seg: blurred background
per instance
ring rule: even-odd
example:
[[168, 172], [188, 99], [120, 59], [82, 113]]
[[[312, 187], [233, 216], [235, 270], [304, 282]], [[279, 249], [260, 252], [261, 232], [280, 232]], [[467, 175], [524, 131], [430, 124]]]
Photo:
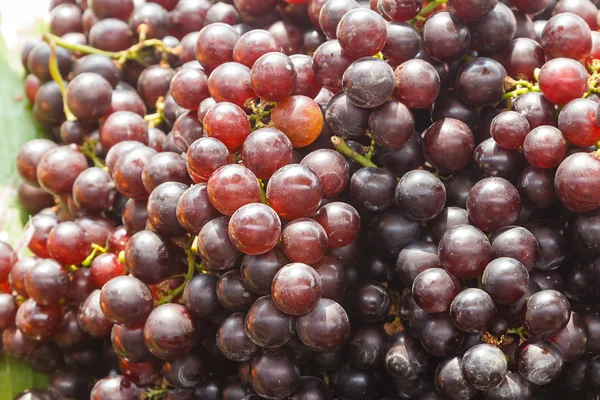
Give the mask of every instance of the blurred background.
[[21, 68], [18, 56], [21, 48], [25, 42], [34, 35], [42, 31], [49, 18], [49, 6], [50, 0], [2, 0], [0, 3], [0, 33], [6, 47], [6, 52], [11, 65], [15, 68]]

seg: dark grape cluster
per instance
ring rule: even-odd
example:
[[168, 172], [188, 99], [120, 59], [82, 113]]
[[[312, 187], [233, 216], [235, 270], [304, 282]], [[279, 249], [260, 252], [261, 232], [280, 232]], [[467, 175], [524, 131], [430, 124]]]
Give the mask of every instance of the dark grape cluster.
[[246, 400], [269, 399], [306, 400], [538, 400], [600, 398], [600, 155], [600, 15], [597, 0], [147, 0], [52, 0], [49, 34], [28, 43], [22, 53], [26, 92], [36, 118], [52, 138], [26, 142], [17, 155], [20, 200], [31, 215], [22, 237], [0, 245], [0, 324], [3, 352], [51, 375], [47, 390], [32, 389], [17, 395], [17, 400]]

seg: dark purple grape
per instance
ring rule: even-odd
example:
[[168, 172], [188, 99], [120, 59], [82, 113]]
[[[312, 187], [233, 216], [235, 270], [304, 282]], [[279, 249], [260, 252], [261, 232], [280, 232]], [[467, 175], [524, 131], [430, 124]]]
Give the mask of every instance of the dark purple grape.
[[456, 352], [463, 342], [465, 334], [454, 325], [452, 319], [448, 313], [443, 313], [430, 316], [424, 323], [421, 332], [420, 340], [423, 346], [428, 352], [436, 356], [448, 356]]
[[466, 53], [471, 41], [471, 35], [465, 22], [454, 16], [448, 12], [444, 11], [435, 14], [428, 18], [423, 29], [423, 43], [425, 51], [434, 59], [441, 62], [451, 62], [460, 58]]
[[543, 169], [530, 166], [522, 171], [517, 182], [517, 188], [522, 199], [529, 204], [530, 204], [539, 209], [551, 206], [556, 200], [557, 196], [554, 185], [555, 171], [551, 169]]
[[135, 384], [125, 377], [120, 375], [107, 377], [100, 380], [93, 386], [90, 396], [90, 400], [102, 400], [106, 398], [109, 398], [117, 400], [134, 400], [138, 398], [138, 392], [137, 387]]
[[353, 174], [350, 181], [350, 194], [361, 206], [372, 211], [382, 211], [390, 207], [394, 202], [394, 195], [397, 182], [396, 178], [387, 168], [363, 167]]
[[465, 167], [471, 160], [475, 146], [474, 136], [468, 126], [463, 122], [459, 120], [451, 118], [446, 118], [435, 122], [423, 133], [423, 153], [425, 157], [433, 167], [444, 173], [449, 173], [458, 171]]
[[558, 377], [562, 369], [564, 361], [563, 357], [558, 348], [551, 342], [547, 340], [529, 340], [522, 344], [519, 348], [516, 358], [517, 367], [520, 374], [530, 382], [536, 385], [544, 385], [549, 383]]
[[462, 370], [462, 356], [455, 356], [455, 357], [444, 359], [436, 368], [434, 380], [436, 387], [441, 394], [451, 400], [469, 400], [475, 398], [479, 392], [465, 380]]
[[540, 219], [529, 223], [525, 228], [531, 232], [535, 237], [539, 246], [539, 252], [535, 267], [541, 270], [552, 270], [557, 268], [564, 264], [569, 255], [569, 243], [567, 231], [562, 223], [557, 221], [548, 219]]
[[494, 52], [504, 48], [512, 41], [515, 36], [517, 29], [517, 22], [514, 13], [508, 6], [501, 2], [498, 2], [490, 14], [478, 21], [471, 23], [469, 27], [472, 37], [473, 43], [486, 52]]
[[488, 293], [480, 289], [470, 288], [460, 292], [453, 300], [450, 307], [450, 315], [455, 326], [461, 330], [468, 333], [475, 333], [484, 331], [493, 322], [496, 312], [496, 308], [492, 299]]
[[439, 244], [439, 255], [441, 267], [445, 269], [454, 276], [461, 279], [471, 279], [477, 277], [483, 272], [491, 258], [491, 247], [489, 241], [483, 232], [476, 228], [470, 225], [458, 225], [446, 231]]
[[300, 263], [293, 263], [285, 266], [278, 271], [273, 280], [272, 288], [273, 300], [279, 309], [290, 315], [303, 315], [312, 311], [319, 303], [322, 291], [322, 282], [317, 272], [308, 265]]
[[[342, 81], [343, 92], [352, 103], [357, 106], [363, 108], [375, 108], [383, 104], [392, 94], [394, 90], [394, 71], [385, 61], [371, 57], [363, 57], [350, 65], [344, 73]], [[359, 13], [359, 10], [354, 11]]]
[[387, 24], [387, 38], [386, 43], [381, 52], [388, 59], [397, 64], [401, 64], [413, 59], [419, 52], [421, 48], [422, 40], [418, 31], [410, 24], [403, 22], [392, 22]]
[[446, 201], [446, 190], [441, 180], [431, 173], [424, 170], [415, 170], [407, 173], [401, 178], [396, 187], [395, 196], [396, 205], [405, 212], [410, 217], [416, 220], [425, 221], [435, 218], [442, 210]]
[[451, 303], [455, 296], [459, 293], [461, 289], [459, 281], [445, 270], [440, 268], [431, 268], [420, 273], [414, 280], [412, 287], [412, 294], [417, 305], [425, 311], [433, 314], [442, 313], [449, 311]]
[[506, 257], [501, 257], [491, 261], [484, 270], [482, 277], [482, 287], [491, 297], [497, 304], [510, 304], [516, 301], [526, 293], [529, 278], [527, 270], [523, 264], [514, 259]]
[[219, 327], [216, 338], [216, 343], [223, 354], [227, 359], [238, 362], [251, 360], [254, 355], [258, 353], [259, 348], [247, 335], [245, 331], [245, 314], [241, 313], [234, 313], [224, 320]]
[[394, 97], [410, 108], [426, 108], [432, 105], [435, 101], [440, 91], [440, 76], [434, 67], [428, 62], [418, 59], [413, 59], [405, 62], [398, 66], [395, 71], [395, 80]]
[[368, 127], [371, 110], [357, 107], [342, 91], [333, 97], [328, 103], [324, 113], [324, 119], [332, 134], [343, 138], [352, 137], [360, 137], [367, 131]]
[[154, 309], [150, 314], [144, 326], [144, 341], [149, 350], [156, 356], [164, 360], [172, 360], [180, 357], [188, 353], [192, 347], [195, 334], [194, 324], [190, 315], [184, 306], [176, 304], [163, 304]]
[[295, 332], [295, 318], [280, 311], [275, 304], [270, 296], [265, 296], [260, 298], [251, 306], [246, 315], [245, 324], [246, 333], [251, 340], [259, 346], [267, 348], [273, 348], [282, 346], [291, 339]]
[[485, 391], [490, 390], [500, 385], [506, 376], [508, 368], [507, 361], [504, 353], [499, 348], [489, 344], [479, 344], [468, 350], [463, 356], [461, 364], [462, 371], [466, 381], [479, 390]]
[[388, 100], [378, 107], [374, 109], [370, 115], [368, 127], [373, 139], [379, 146], [396, 149], [402, 148], [413, 136], [414, 128], [414, 118], [410, 110], [403, 104], [397, 101], [392, 100]]
[[422, 375], [426, 370], [430, 356], [418, 341], [410, 337], [404, 332], [399, 332], [390, 338], [389, 346], [384, 355], [384, 366], [387, 372], [395, 378], [405, 380], [415, 379]]
[[120, 276], [112, 279], [103, 286], [100, 297], [100, 304], [106, 318], [113, 322], [125, 327], [130, 327], [139, 325], [145, 322], [153, 307], [153, 300], [151, 291], [142, 281], [130, 276]]
[[504, 90], [504, 81], [506, 77], [506, 71], [502, 65], [496, 61], [485, 57], [478, 57], [465, 63], [457, 73], [456, 82], [456, 90], [461, 99], [468, 104], [478, 107], [492, 106], [499, 102], [502, 98]]
[[300, 374], [298, 366], [294, 363], [292, 358], [282, 349], [267, 349], [258, 354], [251, 360], [249, 380], [251, 385], [255, 391], [263, 397], [272, 398], [284, 398], [290, 395], [296, 388], [299, 382]]
[[396, 263], [396, 272], [406, 287], [411, 287], [416, 277], [423, 271], [433, 268], [438, 268], [440, 265], [438, 255], [438, 250], [436, 245], [432, 243], [422, 241], [409, 244], [400, 251]]
[[524, 325], [534, 337], [547, 337], [555, 335], [567, 326], [570, 318], [571, 308], [569, 303], [565, 296], [554, 290], [542, 290], [529, 298], [525, 306], [521, 317]]
[[409, 244], [416, 241], [420, 238], [423, 227], [420, 222], [410, 219], [401, 212], [397, 210], [388, 210], [374, 215], [369, 222], [368, 229], [369, 242], [374, 249], [381, 252], [380, 254], [390, 257], [395, 258], [401, 250]]
[[470, 219], [474, 225], [486, 232], [494, 232], [503, 227], [513, 224], [518, 218], [521, 204], [521, 200], [517, 189], [509, 182], [502, 178], [490, 177], [492, 178], [486, 178], [477, 183], [470, 191], [467, 200], [467, 209]]
[[321, 298], [318, 302], [316, 307], [310, 313], [297, 317], [296, 326], [297, 335], [304, 344], [311, 349], [318, 352], [332, 352], [340, 348], [346, 341], [350, 334], [350, 325], [348, 317], [343, 307], [334, 301], [329, 299]]

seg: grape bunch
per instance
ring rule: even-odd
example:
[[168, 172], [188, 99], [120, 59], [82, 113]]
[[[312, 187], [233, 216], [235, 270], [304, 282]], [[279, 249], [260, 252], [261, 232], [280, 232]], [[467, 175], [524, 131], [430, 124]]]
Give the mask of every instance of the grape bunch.
[[20, 200], [31, 216], [21, 237], [0, 243], [0, 325], [3, 352], [51, 375], [47, 390], [31, 389], [16, 396], [17, 400], [195, 400], [394, 400], [538, 400], [600, 398], [600, 149], [600, 17], [598, 0], [219, 0], [52, 0], [49, 33], [27, 43], [22, 53], [26, 95], [49, 138], [27, 142], [16, 156]]

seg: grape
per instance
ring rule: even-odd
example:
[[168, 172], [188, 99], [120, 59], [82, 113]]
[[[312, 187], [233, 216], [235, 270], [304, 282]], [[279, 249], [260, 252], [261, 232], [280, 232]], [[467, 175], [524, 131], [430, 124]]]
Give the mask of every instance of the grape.
[[293, 263], [285, 266], [278, 271], [273, 280], [272, 287], [273, 300], [280, 310], [289, 315], [303, 315], [308, 313], [315, 309], [321, 297], [322, 289], [322, 282], [317, 272], [306, 264], [298, 263]]
[[[359, 8], [359, 4], [354, 0], [333, 0], [330, 2], [325, 2], [322, 4], [318, 14], [318, 24], [327, 37], [334, 39], [336, 38], [338, 24], [344, 15], [351, 10]], [[313, 6], [317, 9], [318, 5]]]
[[[254, 29], [240, 36], [233, 49], [233, 57], [235, 61], [251, 68], [257, 59], [263, 55], [272, 52], [276, 52], [281, 50], [281, 46], [271, 33], [265, 30], [259, 29]], [[219, 4], [212, 7], [213, 8]]]
[[103, 116], [109, 111], [111, 104], [111, 100], [112, 88], [109, 82], [100, 75], [92, 73], [81, 73], [74, 78], [68, 85], [65, 97], [67, 105], [73, 114], [80, 120], [87, 121], [97, 119]]
[[228, 270], [237, 264], [242, 254], [231, 242], [228, 235], [228, 223], [229, 219], [226, 217], [218, 217], [208, 222], [203, 226], [198, 235], [198, 252], [204, 261], [210, 268], [220, 270]]
[[41, 159], [46, 152], [57, 147], [55, 143], [47, 139], [34, 139], [24, 144], [20, 149], [17, 155], [16, 164], [17, 170], [21, 178], [27, 183], [34, 186], [39, 186], [37, 175], [37, 167], [41, 160]]
[[507, 372], [507, 361], [503, 352], [497, 347], [487, 344], [481, 344], [473, 347], [464, 354], [461, 364], [462, 370], [465, 380], [479, 390], [488, 391], [500, 385], [506, 376]]
[[445, 313], [430, 316], [424, 323], [420, 337], [421, 342], [426, 351], [437, 356], [447, 356], [455, 352], [463, 342], [465, 334], [455, 327], [449, 314]]
[[567, 150], [567, 144], [560, 130], [553, 127], [545, 126], [541, 126], [532, 130], [527, 136], [523, 144], [523, 152], [528, 162], [534, 166], [540, 168], [552, 168], [558, 166], [565, 157]]
[[524, 325], [534, 337], [547, 337], [555, 335], [567, 326], [570, 318], [571, 308], [567, 299], [560, 293], [554, 290], [543, 290], [531, 296], [528, 300], [523, 310], [522, 319]]
[[388, 100], [378, 107], [374, 109], [369, 118], [369, 130], [373, 139], [378, 145], [390, 148], [401, 148], [413, 137], [414, 127], [414, 119], [412, 114], [408, 108], [398, 101]]
[[403, 146], [397, 149], [381, 147], [377, 147], [375, 153], [376, 158], [386, 169], [400, 177], [411, 170], [416, 169], [425, 163], [421, 148], [422, 148], [422, 137], [414, 131], [412, 135]]
[[182, 356], [189, 352], [192, 346], [195, 333], [194, 326], [191, 317], [185, 307], [177, 304], [163, 304], [152, 310], [144, 326], [144, 341], [149, 350], [156, 356], [164, 360], [172, 360]]
[[140, 363], [150, 361], [153, 359], [153, 355], [146, 347], [143, 340], [143, 326], [133, 327], [129, 328], [118, 325], [114, 325], [112, 329], [111, 340], [113, 347], [118, 356], [132, 363]]
[[322, 282], [322, 298], [327, 298], [337, 302], [343, 300], [346, 286], [346, 271], [342, 263], [338, 260], [329, 256], [324, 256], [318, 262], [313, 264], [312, 266], [319, 275]]
[[53, 228], [48, 235], [47, 244], [47, 248], [49, 253], [53, 259], [66, 266], [79, 264], [85, 260], [90, 253], [92, 241], [85, 229], [73, 222], [68, 221], [60, 223]]
[[522, 146], [525, 139], [530, 130], [529, 122], [523, 115], [513, 111], [507, 111], [499, 114], [493, 119], [490, 128], [491, 135], [495, 142], [507, 149], [516, 149]]
[[186, 185], [191, 183], [190, 177], [186, 168], [185, 158], [177, 154], [169, 152], [166, 152], [157, 154], [149, 159], [142, 172], [142, 180], [145, 188], [150, 193], [159, 186], [164, 183], [170, 182], [173, 183], [178, 182]]
[[197, 109], [202, 101], [209, 97], [209, 81], [204, 71], [199, 68], [190, 68], [179, 71], [173, 78], [170, 83], [170, 92], [173, 98], [178, 105], [186, 109], [193, 110]]
[[447, 118], [434, 122], [423, 134], [423, 153], [425, 157], [433, 167], [444, 173], [455, 172], [463, 168], [470, 162], [475, 146], [474, 138], [472, 133], [468, 126], [463, 122], [459, 120], [451, 118]]
[[[100, 140], [103, 146], [106, 150], [110, 150], [114, 146], [119, 143], [125, 141], [136, 141], [144, 144], [148, 144], [148, 128], [142, 116], [132, 111], [123, 110], [111, 113], [105, 121], [100, 131]], [[122, 154], [125, 150], [121, 150]]]
[[158, 153], [155, 150], [145, 146], [141, 146], [130, 149], [119, 156], [113, 170], [113, 178], [118, 191], [131, 199], [140, 200], [148, 198], [149, 194], [143, 184], [142, 174], [144, 167], [148, 162], [151, 157]]
[[393, 174], [386, 169], [382, 168], [366, 167], [360, 169], [352, 175], [350, 182], [350, 193], [362, 206], [372, 211], [382, 211], [390, 207], [394, 202], [394, 195], [397, 182]]
[[374, 11], [378, 11], [387, 18], [394, 21], [407, 21], [417, 16], [423, 5], [423, 0], [375, 0], [371, 2], [375, 4]]
[[466, 400], [475, 398], [478, 392], [475, 388], [468, 383], [465, 378], [462, 371], [462, 356], [455, 356], [455, 357], [443, 359], [435, 370], [435, 385], [439, 392], [445, 397], [452, 400]]
[[31, 340], [38, 341], [46, 341], [52, 338], [61, 320], [61, 314], [59, 306], [54, 304], [50, 305], [42, 305], [37, 303], [32, 299], [28, 299], [18, 308], [15, 319], [15, 324], [24, 337]]
[[468, 333], [475, 333], [483, 331], [492, 323], [496, 313], [496, 308], [490, 295], [481, 289], [470, 288], [460, 292], [453, 300], [450, 307], [450, 315], [455, 326], [461, 330]]
[[559, 116], [558, 127], [566, 139], [575, 146], [584, 147], [592, 146], [600, 140], [600, 127], [596, 124], [597, 112], [597, 104], [591, 100], [585, 99], [576, 99], [565, 105]]
[[429, 356], [420, 343], [409, 336], [404, 332], [399, 332], [390, 338], [390, 343], [384, 354], [384, 365], [387, 372], [395, 378], [404, 380], [415, 379], [424, 373], [429, 361]]
[[236, 43], [240, 36], [231, 26], [221, 23], [214, 23], [204, 27], [200, 32], [197, 39], [195, 49], [197, 60], [208, 70], [212, 70], [226, 62], [233, 61], [233, 51]]
[[405, 216], [404, 214], [396, 210], [388, 210], [384, 212], [375, 214], [369, 223], [368, 230], [369, 242], [373, 248], [381, 252], [380, 254], [388, 257], [395, 258], [401, 250], [409, 244], [416, 241], [420, 238], [422, 231], [422, 224]]
[[583, 320], [577, 312], [571, 311], [570, 319], [565, 328], [555, 335], [549, 338], [559, 349], [563, 355], [565, 361], [572, 361], [578, 359], [585, 351], [588, 336], [587, 329]]
[[486, 178], [477, 183], [470, 191], [467, 200], [467, 209], [470, 219], [475, 226], [486, 232], [494, 232], [503, 227], [513, 224], [518, 219], [521, 204], [521, 200], [518, 192], [512, 184], [503, 178], [498, 178], [493, 177]]
[[320, 149], [310, 153], [302, 159], [301, 164], [305, 165], [317, 173], [322, 184], [324, 197], [334, 197], [342, 192], [346, 187], [350, 179], [349, 168], [348, 163], [340, 153], [329, 149]]
[[217, 297], [216, 291], [218, 280], [216, 276], [208, 274], [202, 274], [196, 276], [189, 281], [183, 293], [183, 300], [186, 307], [192, 316], [199, 318], [210, 316], [219, 310], [220, 306]]
[[284, 227], [281, 236], [281, 248], [286, 256], [290, 261], [311, 264], [318, 262], [324, 255], [328, 247], [328, 239], [326, 230], [316, 221], [306, 218], [301, 218], [293, 221]]
[[235, 247], [246, 254], [256, 255], [257, 254], [262, 254], [272, 249], [277, 244], [281, 230], [281, 223], [278, 216], [274, 210], [268, 206], [258, 203], [248, 204], [238, 209], [232, 216], [229, 222], [228, 234]]
[[446, 190], [442, 182], [436, 176], [429, 172], [421, 170], [415, 170], [407, 173], [401, 178], [396, 187], [395, 198], [396, 205], [407, 213], [408, 216], [416, 220], [424, 221], [434, 219], [442, 210], [446, 200]]
[[302, 31], [294, 25], [285, 21], [277, 21], [268, 28], [268, 30], [281, 45], [284, 53], [290, 55], [297, 53], [301, 51], [303, 38]]
[[451, 62], [460, 58], [466, 53], [471, 41], [471, 35], [465, 22], [455, 17], [448, 12], [443, 11], [435, 14], [428, 18], [423, 28], [423, 45], [426, 52], [434, 59], [441, 62]]
[[527, 118], [531, 129], [544, 125], [557, 126], [557, 119], [554, 105], [544, 97], [541, 93], [529, 92], [517, 98], [513, 104], [513, 110], [520, 113]]
[[251, 340], [258, 345], [267, 348], [275, 348], [283, 345], [295, 334], [295, 317], [285, 314], [277, 308], [270, 296], [263, 296], [257, 300], [249, 309], [245, 321], [245, 329], [246, 333]]
[[543, 339], [527, 341], [520, 346], [518, 351], [516, 360], [519, 373], [530, 382], [536, 385], [544, 385], [549, 383], [558, 377], [562, 369], [564, 360], [562, 355], [557, 347], [552, 342]]
[[508, 371], [502, 382], [494, 388], [486, 392], [486, 397], [491, 400], [520, 399], [518, 398], [526, 399], [531, 397], [532, 388], [530, 383], [526, 380], [517, 372]]
[[440, 240], [439, 249], [439, 256], [441, 267], [445, 269], [450, 273], [458, 278], [465, 279], [475, 278], [482, 273], [491, 258], [491, 247], [489, 241], [483, 232], [476, 228], [470, 225], [459, 225], [447, 230]]
[[142, 230], [131, 237], [126, 246], [125, 251], [125, 260], [127, 268], [132, 275], [147, 284], [155, 284], [167, 278], [169, 273], [169, 254], [166, 245], [160, 237], [151, 231]]
[[2, 334], [2, 338], [3, 350], [9, 355], [15, 357], [23, 357], [31, 353], [36, 347], [36, 342], [25, 337], [20, 330], [13, 326], [8, 328], [4, 330]]
[[38, 304], [43, 305], [50, 305], [57, 304], [67, 296], [68, 288], [68, 273], [56, 262], [49, 259], [40, 260], [26, 273], [24, 281], [24, 287], [28, 296]]
[[216, 290], [217, 298], [220, 304], [226, 309], [233, 312], [243, 312], [247, 311], [257, 298], [243, 286], [240, 273], [236, 270], [231, 270], [222, 275], [219, 279]]
[[296, 71], [294, 65], [289, 57], [279, 52], [272, 52], [263, 55], [256, 60], [252, 66], [251, 79], [252, 87], [255, 93], [262, 99], [269, 102], [276, 102], [284, 99], [291, 94], [295, 87], [296, 83]]
[[525, 228], [535, 236], [539, 246], [539, 250], [538, 257], [536, 261], [536, 268], [542, 270], [551, 270], [560, 267], [566, 260], [569, 254], [567, 232], [564, 226], [559, 222], [546, 219], [541, 219], [528, 223]]
[[313, 61], [312, 57], [299, 54], [290, 56], [290, 57], [297, 75], [296, 76], [296, 84], [292, 92], [292, 95], [304, 95], [308, 97], [316, 98], [322, 88], [321, 85], [317, 79], [313, 66]]
[[530, 81], [534, 79], [534, 72], [536, 68], [541, 68], [545, 62], [545, 57], [544, 50], [538, 42], [532, 39], [526, 38], [519, 38], [513, 40], [509, 45], [504, 48], [501, 52], [499, 60], [506, 69], [508, 75], [515, 78], [523, 77]]
[[494, 140], [490, 138], [483, 141], [476, 147], [473, 158], [475, 166], [478, 172], [485, 177], [500, 177], [512, 181], [516, 180], [523, 167], [524, 159], [522, 154], [515, 150], [508, 150], [498, 145]]
[[[362, 136], [368, 128], [370, 114], [371, 110], [358, 107], [348, 99], [348, 98], [343, 92], [335, 95], [328, 103], [324, 114], [326, 124], [333, 134], [345, 138], [349, 136], [358, 137]], [[405, 118], [409, 111], [399, 106], [400, 111], [405, 111]], [[389, 107], [383, 107], [387, 109]]]
[[230, 216], [241, 207], [247, 204], [259, 202], [260, 198], [260, 189], [258, 181], [255, 175], [247, 168], [241, 165], [235, 164], [230, 164], [219, 168], [209, 177], [207, 188], [207, 193], [212, 204], [220, 213]]
[[568, 58], [555, 58], [545, 63], [539, 73], [539, 84], [542, 94], [551, 102], [555, 104], [565, 105], [572, 100], [582, 96], [587, 90], [587, 81], [588, 75], [585, 67], [576, 61]]
[[538, 258], [539, 246], [536, 238], [531, 232], [524, 228], [520, 227], [507, 227], [494, 234], [491, 238], [491, 244], [492, 258], [509, 257], [519, 261], [530, 271], [535, 267]]
[[387, 38], [386, 43], [381, 52], [389, 60], [397, 64], [401, 64], [414, 58], [418, 53], [421, 47], [422, 40], [418, 31], [410, 24], [403, 22], [392, 22], [387, 24]]
[[324, 121], [323, 115], [317, 103], [313, 100], [305, 96], [299, 95], [294, 95], [286, 98], [279, 102], [272, 111], [272, 121], [277, 129], [283, 132], [290, 140], [294, 148], [304, 147], [315, 141], [322, 132]]
[[[290, 164], [279, 169], [269, 180], [266, 190], [266, 196], [270, 206], [282, 217], [291, 220], [312, 215], [317, 209], [321, 201], [323, 193], [322, 185], [318, 175], [305, 165], [299, 164]], [[288, 201], [291, 197], [295, 200], [292, 202]]]
[[[98, 49], [110, 52], [116, 52], [125, 50], [131, 46], [134, 42], [133, 34], [127, 23], [115, 18], [106, 18], [93, 23], [89, 31], [88, 37], [89, 45]], [[84, 31], [86, 30], [84, 22]]]
[[130, 276], [120, 276], [112, 279], [103, 286], [100, 296], [100, 304], [106, 318], [116, 324], [126, 327], [130, 327], [139, 325], [145, 322], [152, 309], [153, 301], [152, 295], [149, 288], [142, 281]]
[[290, 262], [277, 247], [266, 253], [254, 256], [246, 255], [242, 260], [240, 270], [243, 282], [245, 287], [252, 292], [259, 295], [265, 295], [270, 294], [273, 279], [279, 269]]
[[74, 4], [61, 4], [51, 10], [50, 19], [50, 33], [58, 36], [62, 36], [70, 32], [82, 32], [82, 23], [81, 19], [82, 15], [82, 10]]
[[250, 368], [250, 383], [255, 391], [264, 397], [271, 398], [284, 398], [290, 395], [298, 386], [300, 374], [298, 366], [294, 364], [292, 359], [286, 352], [281, 349], [268, 349], [256, 355], [251, 361]]
[[431, 268], [422, 272], [414, 279], [412, 287], [412, 293], [416, 304], [425, 311], [432, 314], [443, 313], [449, 311], [451, 303], [454, 298], [460, 291], [460, 285], [458, 280], [453, 276], [441, 268]]
[[[342, 77], [345, 71], [355, 59], [344, 51], [337, 40], [329, 40], [317, 48], [313, 55], [313, 66], [317, 80], [324, 87], [336, 92], [342, 89]], [[338, 1], [347, 1], [354, 2], [354, 0], [335, 0], [330, 4], [334, 4]]]
[[365, 57], [356, 61], [349, 66], [344, 73], [342, 80], [343, 90], [349, 100], [357, 106], [364, 108], [374, 108], [379, 106], [385, 102], [392, 94], [394, 89], [394, 72], [392, 68], [383, 61], [370, 57]]
[[291, 396], [291, 400], [298, 400], [311, 398], [311, 396], [317, 399], [330, 399], [332, 396], [332, 391], [325, 382], [318, 378], [313, 377], [309, 376], [301, 376], [298, 384]]
[[437, 246], [428, 242], [416, 242], [408, 245], [399, 252], [396, 264], [396, 271], [401, 280], [407, 287], [411, 287], [416, 277], [422, 272], [432, 268], [437, 268], [440, 266]]
[[383, 383], [379, 374], [372, 371], [363, 371], [349, 366], [341, 368], [334, 378], [333, 387], [335, 391], [341, 398], [354, 399], [358, 398], [362, 399], [371, 400], [377, 399], [381, 391], [381, 386]]
[[148, 219], [147, 208], [147, 200], [137, 200], [129, 199], [125, 204], [123, 211], [122, 222], [127, 231], [133, 234], [138, 232], [144, 230], [147, 224]]
[[[48, 44], [42, 41], [37, 41], [28, 54], [25, 68], [43, 82], [48, 81], [52, 79], [49, 69], [49, 59], [51, 48]], [[59, 71], [62, 76], [66, 77], [71, 69], [72, 65], [70, 54], [67, 50], [57, 46], [56, 51], [56, 55]]]
[[501, 2], [498, 2], [490, 14], [478, 21], [471, 23], [469, 27], [472, 37], [472, 41], [483, 50], [487, 52], [494, 52], [502, 49], [508, 46], [516, 35], [517, 27], [517, 22], [514, 13], [508, 6]]
[[394, 96], [404, 104], [411, 108], [426, 108], [432, 105], [440, 92], [440, 76], [432, 65], [425, 61], [416, 59], [406, 61], [397, 67], [395, 71], [395, 81]]
[[473, 106], [480, 107], [491, 106], [499, 102], [502, 98], [504, 90], [504, 81], [506, 77], [506, 71], [502, 65], [496, 61], [485, 57], [478, 57], [465, 63], [457, 73], [456, 82], [456, 87], [457, 93], [463, 101]]
[[[49, 233], [58, 223], [58, 218], [53, 214], [39, 214], [32, 218], [27, 227], [29, 228], [33, 228], [33, 234], [28, 247], [36, 256], [47, 258], [51, 258], [47, 248], [47, 242]], [[9, 266], [17, 260], [16, 255], [12, 256], [11, 252], [6, 251], [2, 253], [10, 256], [5, 259], [11, 260], [9, 265], [6, 260], [3, 263], [2, 273], [0, 281], [4, 281], [7, 279], [4, 278], [9, 270]]]
[[482, 276], [482, 287], [497, 304], [509, 304], [515, 302], [526, 293], [529, 278], [527, 270], [523, 264], [513, 258], [503, 257], [492, 260], [486, 267]]
[[77, 177], [73, 184], [73, 200], [78, 207], [92, 213], [97, 212], [101, 212], [109, 209], [113, 204], [116, 194], [115, 185], [111, 177], [107, 172], [100, 168], [88, 168]]
[[498, 3], [498, 0], [451, 0], [448, 4], [449, 10], [456, 16], [467, 22], [471, 22], [483, 19], [490, 14]]
[[170, 11], [170, 16], [169, 20], [170, 26], [170, 33], [180, 39], [191, 32], [197, 33], [197, 30], [204, 25], [207, 19], [207, 14], [208, 10], [211, 6], [209, 1], [205, 0], [198, 0], [182, 2], [175, 2], [172, 0], [156, 0], [152, 1], [160, 4], [166, 9]]
[[332, 352], [340, 348], [346, 341], [350, 334], [350, 324], [344, 308], [334, 301], [329, 299], [321, 298], [314, 309], [307, 314], [298, 317], [296, 321], [296, 331], [299, 338], [306, 346], [315, 351], [320, 352]]
[[568, 209], [578, 212], [584, 212], [593, 210], [600, 206], [600, 202], [594, 194], [596, 191], [596, 186], [600, 185], [600, 181], [596, 183], [596, 175], [595, 170], [600, 169], [600, 161], [594, 153], [577, 153], [571, 155], [564, 160], [558, 168], [554, 182], [557, 196]]
[[191, 144], [198, 139], [204, 136], [204, 131], [203, 124], [198, 119], [194, 111], [187, 111], [182, 114], [175, 120], [171, 134], [173, 147], [171, 151], [177, 153], [186, 152]]
[[378, 283], [372, 282], [364, 282], [352, 293], [351, 301], [355, 316], [366, 322], [377, 322], [383, 320], [389, 313], [391, 305], [391, 296], [389, 292], [385, 287]]
[[351, 206], [345, 203], [339, 202], [333, 202], [325, 205], [319, 209], [315, 215], [315, 219], [324, 229], [327, 234], [328, 240], [328, 244], [330, 248], [337, 248], [347, 246], [358, 237], [360, 226], [360, 217], [357, 211]]
[[127, 378], [121, 375], [115, 375], [117, 376], [107, 377], [97, 381], [92, 390], [90, 397], [91, 400], [101, 400], [105, 398], [109, 398], [117, 400], [133, 400], [138, 398], [137, 386]]
[[217, 332], [216, 341], [219, 348], [225, 357], [233, 361], [250, 361], [254, 355], [258, 353], [259, 348], [247, 335], [244, 328], [245, 324], [245, 314], [241, 313], [234, 313], [227, 317], [221, 324]]
[[239, 63], [233, 62], [227, 62], [215, 68], [210, 75], [208, 79], [208, 90], [213, 99], [217, 102], [230, 102], [242, 108], [246, 107], [249, 102], [253, 101], [256, 97], [251, 84], [251, 72], [249, 68]]
[[260, 179], [268, 179], [280, 168], [292, 162], [293, 149], [292, 144], [285, 134], [279, 130], [271, 128], [261, 128], [253, 132], [247, 137], [242, 150], [242, 157], [244, 160], [244, 165], [250, 169]]
[[3, 330], [9, 328], [13, 325], [17, 311], [17, 306], [13, 297], [9, 294], [0, 294], [0, 303], [2, 306], [0, 310], [0, 326]]
[[541, 38], [541, 44], [544, 50], [547, 59], [553, 59], [563, 57], [579, 60], [589, 55], [592, 45], [591, 32], [589, 27], [585, 21], [580, 17], [574, 14], [566, 12], [558, 14], [552, 17], [545, 26]]
[[176, 213], [178, 201], [188, 186], [182, 183], [170, 181], [161, 184], [153, 190], [148, 200], [147, 208], [148, 216], [148, 221], [151, 225], [154, 232], [169, 237], [181, 236], [185, 230], [179, 225]]
[[66, 195], [71, 194], [74, 183], [78, 175], [87, 168], [87, 162], [83, 154], [69, 147], [56, 147], [45, 151], [38, 162], [35, 175], [40, 186], [50, 193], [58, 195]]

